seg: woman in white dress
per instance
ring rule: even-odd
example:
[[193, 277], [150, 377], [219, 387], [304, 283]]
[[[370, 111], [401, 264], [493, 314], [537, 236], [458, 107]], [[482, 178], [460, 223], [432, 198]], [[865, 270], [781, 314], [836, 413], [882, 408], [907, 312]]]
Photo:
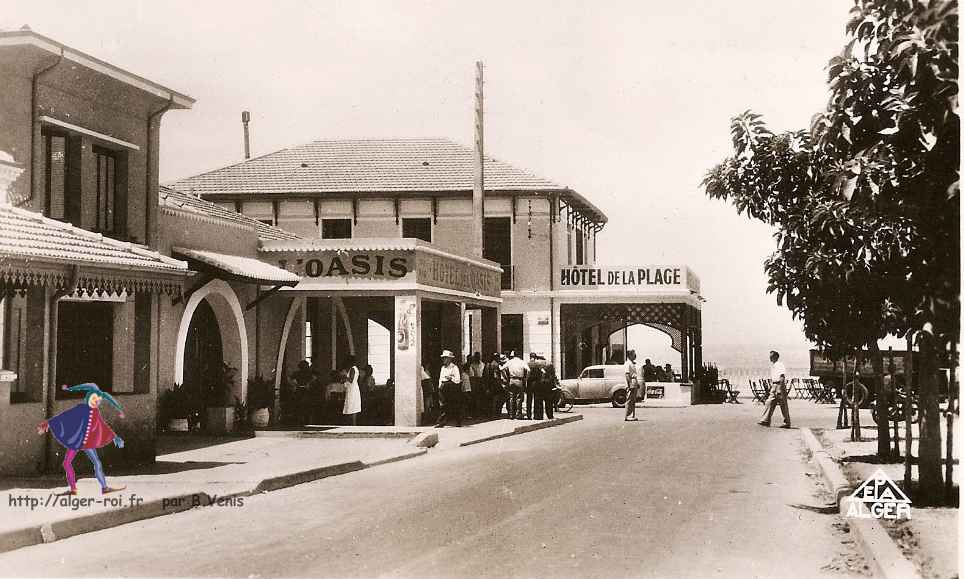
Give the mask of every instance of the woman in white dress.
[[342, 414], [350, 416], [352, 425], [357, 425], [357, 418], [362, 408], [361, 395], [359, 385], [359, 370], [356, 365], [354, 356], [349, 356], [347, 362], [348, 368], [346, 372], [347, 378], [345, 385], [345, 400]]

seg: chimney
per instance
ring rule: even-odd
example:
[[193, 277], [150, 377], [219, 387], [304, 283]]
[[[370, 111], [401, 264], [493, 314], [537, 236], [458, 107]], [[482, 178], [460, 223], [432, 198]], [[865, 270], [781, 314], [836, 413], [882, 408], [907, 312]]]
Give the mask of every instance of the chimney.
[[244, 159], [246, 160], [250, 158], [249, 130], [250, 115], [249, 111], [242, 111], [242, 115], [241, 117], [243, 126], [244, 140]]

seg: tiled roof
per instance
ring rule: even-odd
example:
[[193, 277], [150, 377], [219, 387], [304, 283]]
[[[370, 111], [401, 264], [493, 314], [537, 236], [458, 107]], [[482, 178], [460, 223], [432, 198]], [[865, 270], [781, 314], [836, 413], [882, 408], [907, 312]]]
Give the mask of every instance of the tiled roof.
[[110, 239], [99, 234], [84, 230], [67, 223], [47, 218], [38, 213], [6, 205], [0, 205], [0, 264], [7, 258], [68, 263], [89, 263], [97, 266], [176, 273], [188, 271], [186, 263], [149, 250], [142, 246]]
[[258, 251], [267, 253], [278, 252], [348, 251], [393, 251], [414, 250], [418, 244], [424, 245], [424, 242], [409, 238], [355, 238], [351, 239], [317, 239], [290, 241], [284, 240], [263, 241]]
[[[337, 140], [317, 141], [272, 153], [176, 182], [172, 187], [201, 196], [215, 195], [246, 196], [273, 195], [311, 195], [341, 193], [389, 193], [464, 192], [472, 190], [474, 180], [473, 149], [445, 139], [394, 139], [390, 140]], [[485, 158], [485, 190], [496, 192], [557, 192], [576, 202], [605, 223], [605, 215], [577, 193], [566, 187], [490, 157]]]
[[254, 282], [269, 284], [295, 285], [302, 279], [298, 275], [281, 268], [265, 263], [256, 259], [207, 251], [174, 247], [173, 252], [187, 259], [196, 261], [239, 278]]
[[275, 240], [285, 239], [290, 240], [302, 239], [301, 237], [285, 230], [265, 223], [189, 194], [162, 186], [159, 190], [159, 203], [164, 206], [225, 220], [236, 223], [256, 227], [258, 239]]

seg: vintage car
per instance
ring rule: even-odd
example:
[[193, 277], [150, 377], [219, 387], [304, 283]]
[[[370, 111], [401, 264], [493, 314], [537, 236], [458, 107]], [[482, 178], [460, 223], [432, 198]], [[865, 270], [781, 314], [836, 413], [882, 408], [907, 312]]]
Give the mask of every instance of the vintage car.
[[595, 402], [610, 401], [614, 407], [623, 407], [627, 398], [625, 370], [623, 365], [593, 365], [585, 368], [580, 374], [578, 378], [560, 380], [560, 385], [562, 389], [562, 397], [581, 402]]

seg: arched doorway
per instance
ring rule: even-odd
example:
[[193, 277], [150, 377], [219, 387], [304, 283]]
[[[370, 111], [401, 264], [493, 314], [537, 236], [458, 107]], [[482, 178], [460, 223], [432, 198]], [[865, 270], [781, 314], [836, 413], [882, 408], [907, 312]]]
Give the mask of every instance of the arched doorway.
[[[183, 377], [184, 383], [203, 392], [210, 387], [209, 381], [212, 377], [220, 375], [223, 362], [223, 349], [220, 330], [215, 312], [206, 300], [202, 300], [198, 305], [190, 322], [188, 329], [184, 347], [184, 360]], [[202, 424], [205, 418], [202, 412]]]
[[[179, 326], [176, 345], [174, 382], [184, 384], [187, 376], [187, 366], [188, 336], [192, 327], [197, 326], [199, 341], [205, 333], [216, 333], [220, 351], [218, 355], [211, 354], [212, 362], [204, 362], [205, 366], [210, 369], [212, 364], [223, 362], [235, 370], [232, 388], [233, 396], [242, 401], [246, 399], [248, 368], [248, 340], [244, 319], [243, 310], [237, 297], [230, 285], [222, 280], [213, 280], [192, 294], [185, 306]], [[208, 337], [206, 346], [197, 346], [203, 348], [214, 348], [215, 339]], [[211, 376], [218, 376], [220, 371], [205, 377], [208, 382]], [[201, 321], [196, 322], [197, 316], [201, 316]], [[220, 370], [220, 366], [215, 364], [214, 368]]]

